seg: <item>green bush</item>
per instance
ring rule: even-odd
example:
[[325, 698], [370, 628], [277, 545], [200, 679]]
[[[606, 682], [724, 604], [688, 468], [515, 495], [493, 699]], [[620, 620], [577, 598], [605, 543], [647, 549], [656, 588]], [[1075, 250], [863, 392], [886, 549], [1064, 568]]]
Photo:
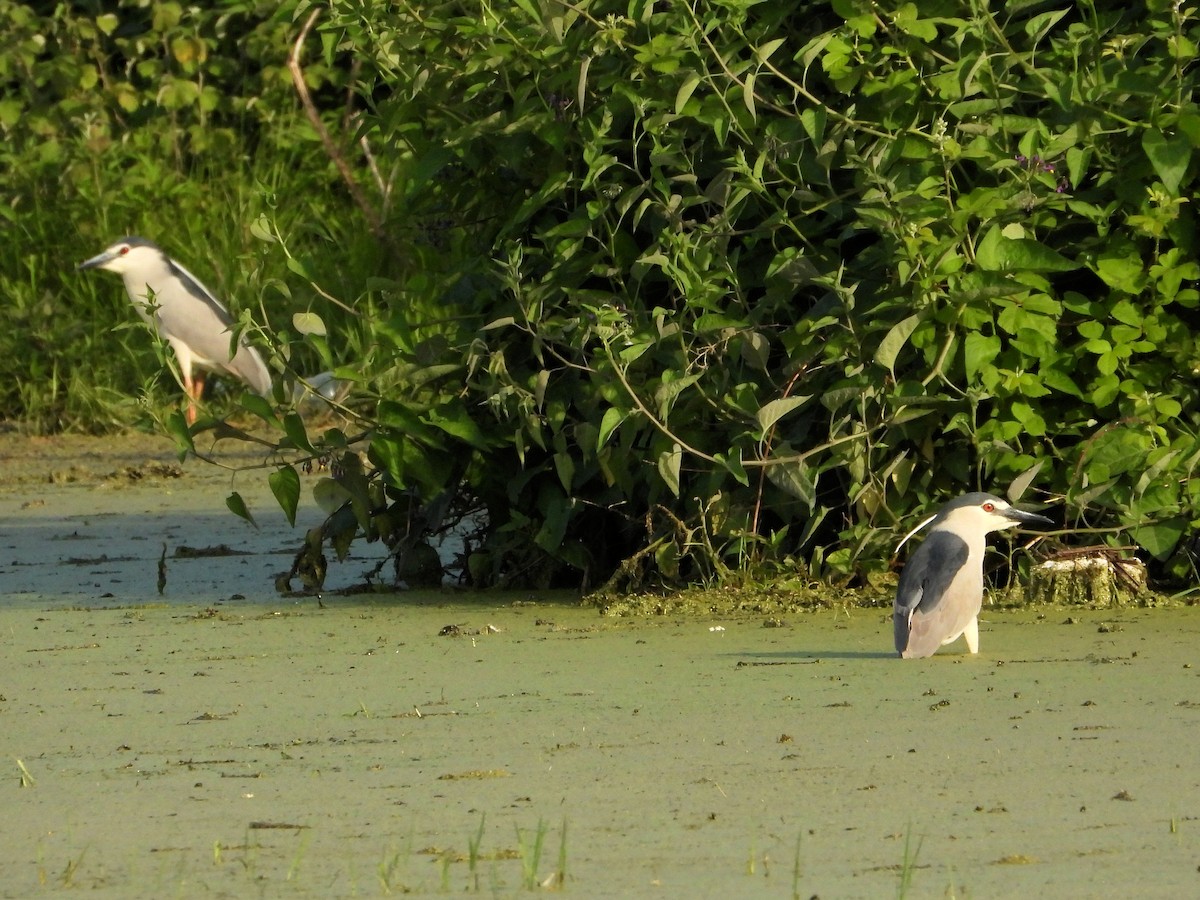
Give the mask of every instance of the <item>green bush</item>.
[[814, 576], [842, 580], [885, 567], [896, 524], [919, 507], [970, 488], [1014, 486], [1066, 501], [1068, 523], [1139, 544], [1181, 576], [1191, 569], [1179, 547], [1197, 515], [1189, 477], [1197, 459], [1194, 387], [1192, 373], [1197, 267], [1190, 195], [1200, 123], [1193, 100], [1196, 21], [1177, 4], [1010, 7], [1001, 16], [975, 4], [842, 3], [573, 4], [528, 0], [474, 14], [458, 4], [337, 4], [320, 27], [363, 60], [356, 86], [372, 107], [361, 133], [402, 171], [406, 216], [446, 223], [437, 257], [402, 289], [415, 297], [440, 297], [457, 326], [391, 346], [382, 358], [409, 391], [380, 405], [371, 458], [386, 485], [427, 501], [449, 491], [478, 498], [493, 528], [468, 561], [477, 577], [605, 578], [623, 558], [624, 583], [724, 576], [751, 563], [801, 564]]
[[[468, 540], [461, 562], [475, 583], [581, 583], [635, 586], [784, 570], [842, 583], [884, 570], [900, 522], [948, 496], [978, 487], [1064, 501], [1066, 524], [1114, 543], [1135, 541], [1178, 579], [1192, 575], [1188, 538], [1200, 516], [1191, 475], [1198, 458], [1194, 328], [1200, 301], [1193, 208], [1200, 119], [1194, 99], [1199, 28], [1192, 8], [1170, 3], [1011, 4], [999, 12], [977, 3], [810, 3], [515, 0], [504, 4], [334, 2], [315, 19], [323, 54], [313, 64], [316, 81], [352, 88], [361, 107], [353, 137], [371, 151], [384, 266], [356, 267], [344, 287], [362, 318], [333, 323], [315, 351], [346, 341], [361, 379], [355, 403], [373, 437], [364, 469], [339, 430], [311, 436], [297, 419], [285, 419], [288, 446], [338, 458], [341, 469], [321, 490], [335, 516], [308, 541], [312, 569], [329, 543], [342, 555], [356, 537], [386, 541], [400, 563], [457, 513], [485, 528]], [[293, 290], [320, 276], [291, 194], [263, 213], [292, 260]], [[299, 478], [286, 466], [272, 480], [286, 509], [294, 510]], [[297, 30], [316, 8], [298, 4], [263, 25]], [[331, 177], [327, 166], [306, 158], [305, 178]]]

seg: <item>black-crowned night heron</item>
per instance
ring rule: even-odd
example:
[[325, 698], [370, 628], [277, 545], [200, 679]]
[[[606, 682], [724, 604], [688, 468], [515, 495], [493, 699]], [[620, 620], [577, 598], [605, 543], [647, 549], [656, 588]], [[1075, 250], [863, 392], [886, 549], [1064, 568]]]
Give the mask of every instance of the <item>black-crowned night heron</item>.
[[895, 648], [902, 658], [921, 658], [933, 655], [939, 647], [964, 636], [970, 653], [978, 653], [978, 619], [983, 597], [983, 561], [988, 533], [1025, 524], [1053, 524], [1047, 517], [1016, 509], [1000, 498], [986, 493], [975, 492], [964, 495], [946, 504], [934, 515], [917, 526], [905, 539], [928, 524], [931, 531], [905, 565], [900, 578], [893, 613]]
[[176, 357], [188, 399], [187, 419], [190, 424], [196, 420], [196, 404], [203, 392], [206, 370], [235, 376], [261, 395], [269, 395], [272, 387], [271, 375], [258, 351], [241, 340], [231, 355], [231, 328], [233, 320], [227, 310], [198, 279], [151, 241], [138, 237], [124, 237], [104, 251], [80, 264], [79, 269], [104, 269], [121, 275], [128, 295], [138, 313], [170, 344]]

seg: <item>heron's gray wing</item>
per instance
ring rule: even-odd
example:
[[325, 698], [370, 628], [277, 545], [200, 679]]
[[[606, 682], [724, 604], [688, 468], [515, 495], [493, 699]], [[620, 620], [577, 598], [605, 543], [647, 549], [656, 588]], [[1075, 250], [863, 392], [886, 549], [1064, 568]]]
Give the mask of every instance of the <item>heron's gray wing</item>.
[[173, 259], [168, 259], [168, 266], [174, 276], [187, 286], [189, 293], [203, 299], [204, 303], [214, 315], [228, 326], [233, 321], [227, 309], [201, 281], [183, 266]]
[[244, 381], [259, 394], [266, 395], [271, 391], [271, 375], [258, 351], [243, 342], [231, 359], [230, 350], [232, 316], [203, 283], [177, 262], [170, 260], [169, 265], [172, 273], [186, 290], [179, 295], [157, 296], [161, 329], [184, 343], [190, 348], [200, 364], [230, 373]]
[[895, 646], [898, 652], [903, 652], [908, 645], [911, 617], [918, 608], [925, 614], [933, 612], [944, 597], [954, 577], [966, 562], [969, 552], [966, 542], [949, 531], [934, 531], [924, 541], [904, 567], [899, 582], [893, 610]]

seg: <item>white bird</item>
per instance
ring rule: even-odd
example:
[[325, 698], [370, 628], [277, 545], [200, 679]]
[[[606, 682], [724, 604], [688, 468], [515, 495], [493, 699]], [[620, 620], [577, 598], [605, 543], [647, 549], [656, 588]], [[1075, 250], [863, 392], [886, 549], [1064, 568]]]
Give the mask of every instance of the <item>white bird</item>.
[[1016, 509], [997, 496], [976, 492], [964, 495], [946, 504], [933, 516], [927, 519], [905, 537], [901, 544], [927, 524], [933, 523], [929, 534], [904, 567], [899, 582], [893, 610], [894, 640], [896, 650], [902, 658], [921, 658], [931, 656], [942, 646], [964, 636], [971, 655], [978, 652], [978, 619], [983, 597], [983, 562], [987, 534], [1024, 524], [1053, 524], [1051, 520], [1040, 515]]
[[138, 313], [170, 344], [177, 360], [188, 400], [187, 422], [195, 423], [196, 407], [204, 388], [206, 371], [233, 375], [264, 397], [272, 392], [272, 376], [259, 352], [241, 339], [231, 356], [231, 331], [233, 320], [226, 308], [203, 283], [151, 241], [131, 235], [121, 239], [99, 254], [81, 263], [79, 269], [103, 269], [121, 275], [128, 295]]

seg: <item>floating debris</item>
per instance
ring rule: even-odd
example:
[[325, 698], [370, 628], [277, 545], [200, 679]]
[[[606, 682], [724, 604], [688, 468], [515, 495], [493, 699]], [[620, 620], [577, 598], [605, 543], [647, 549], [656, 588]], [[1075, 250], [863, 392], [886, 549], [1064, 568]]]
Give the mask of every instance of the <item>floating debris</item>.
[[1145, 565], [1137, 558], [1121, 555], [1122, 550], [1105, 547], [1088, 547], [1062, 551], [1036, 566], [1031, 573], [1027, 598], [1030, 602], [1103, 608], [1126, 605], [1147, 591], [1147, 577]]

